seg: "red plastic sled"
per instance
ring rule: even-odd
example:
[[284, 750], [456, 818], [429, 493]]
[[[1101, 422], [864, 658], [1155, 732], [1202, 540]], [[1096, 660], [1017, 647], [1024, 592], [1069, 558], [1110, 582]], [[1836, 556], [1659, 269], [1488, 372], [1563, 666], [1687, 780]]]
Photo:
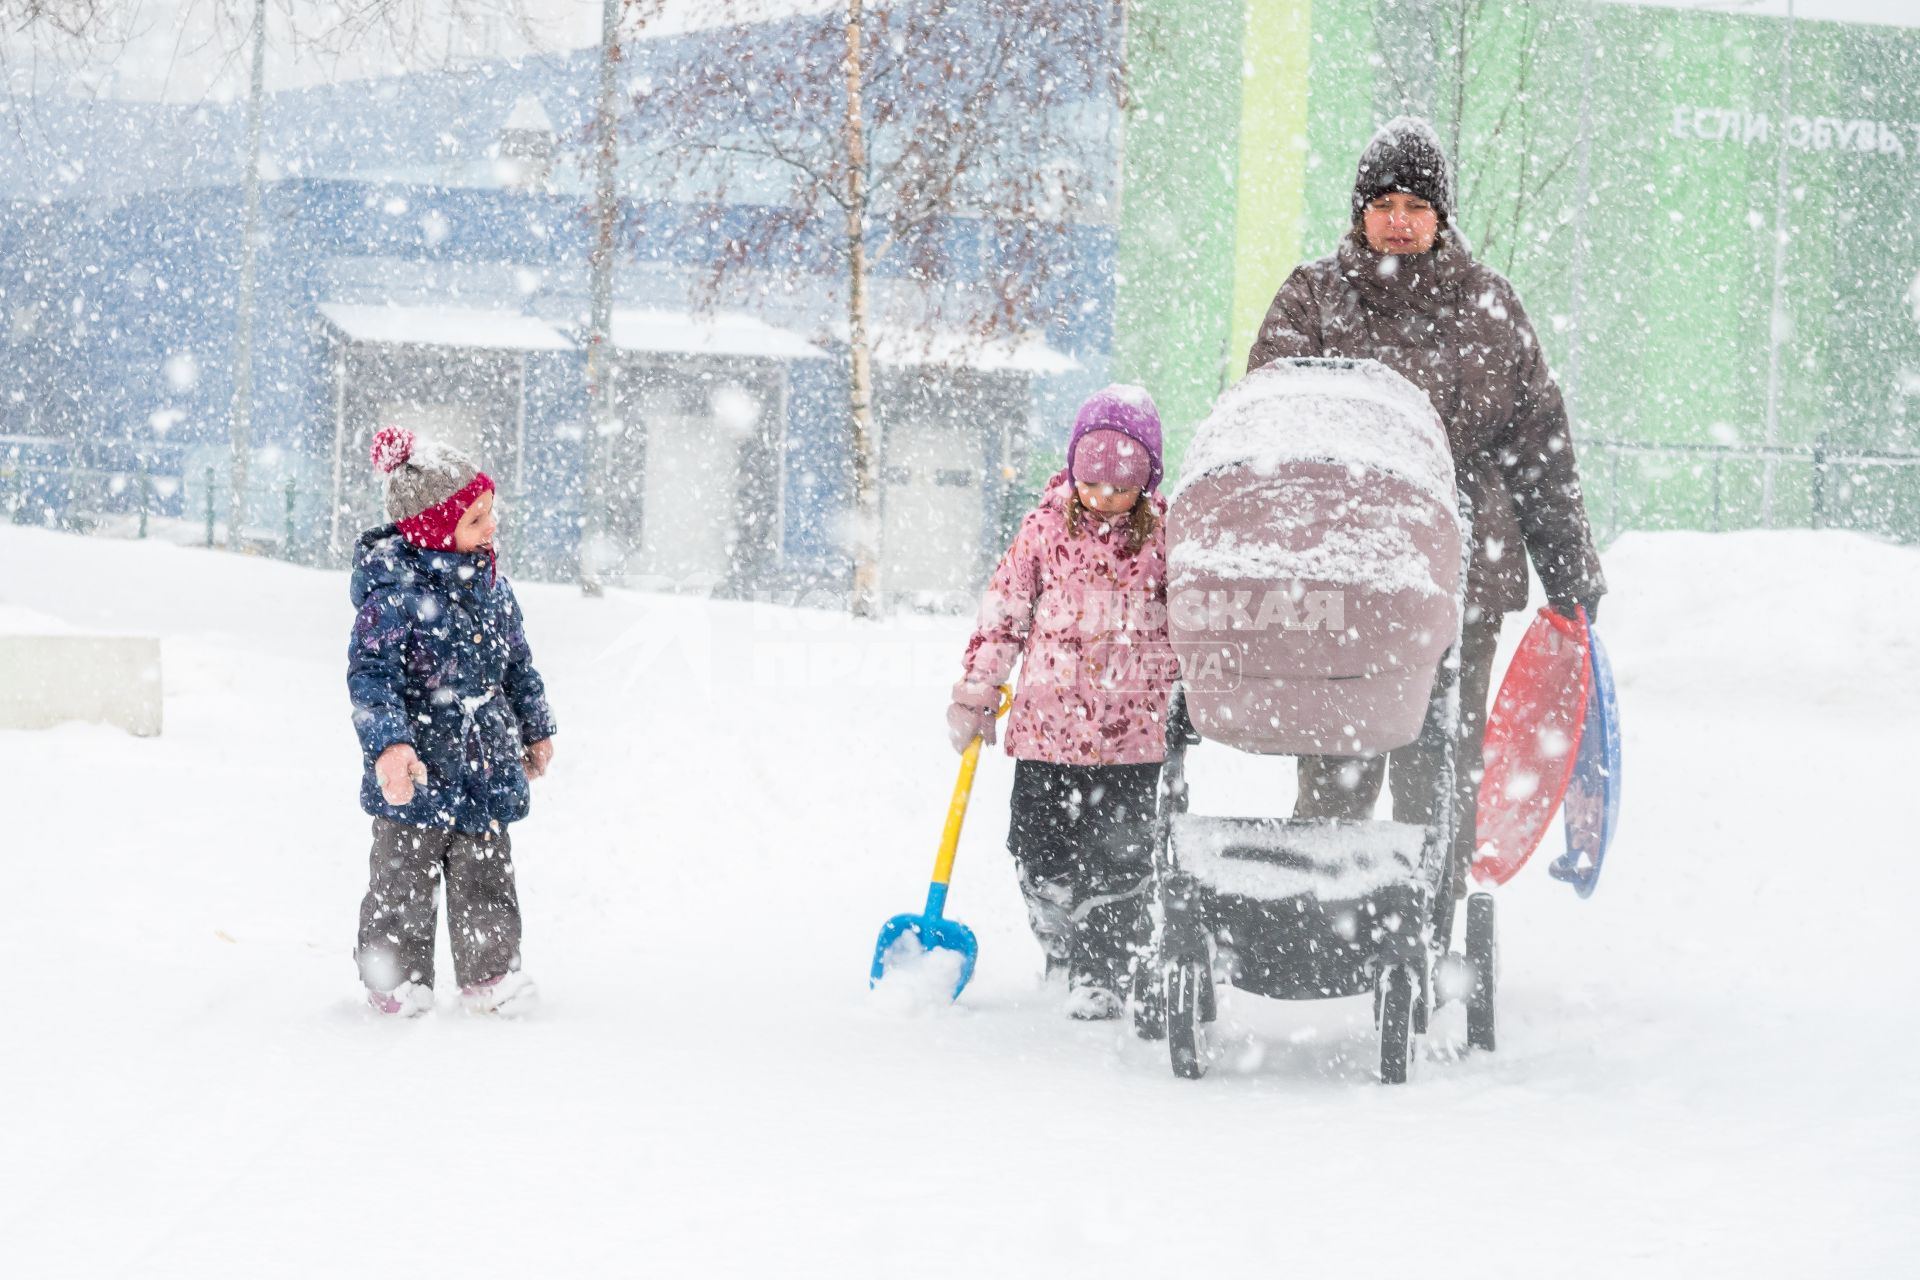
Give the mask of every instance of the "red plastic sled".
[[1583, 621], [1573, 621], [1543, 607], [1514, 655], [1489, 715], [1484, 748], [1484, 772], [1478, 798], [1476, 858], [1470, 867], [1475, 880], [1503, 885], [1523, 867], [1541, 841], [1564, 797], [1577, 760], [1592, 674]]

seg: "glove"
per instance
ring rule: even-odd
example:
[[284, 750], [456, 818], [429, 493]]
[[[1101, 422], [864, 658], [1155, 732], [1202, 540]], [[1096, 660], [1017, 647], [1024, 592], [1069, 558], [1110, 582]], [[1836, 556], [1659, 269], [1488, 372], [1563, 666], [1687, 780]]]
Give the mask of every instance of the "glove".
[[552, 739], [548, 738], [527, 745], [523, 750], [523, 770], [529, 780], [538, 779], [546, 773], [551, 761], [554, 749]]
[[950, 740], [957, 753], [963, 753], [977, 736], [986, 745], [993, 745], [996, 740], [996, 718], [993, 713], [955, 702], [948, 709], [947, 718]]
[[1597, 619], [1599, 597], [1588, 600], [1565, 599], [1550, 601], [1549, 605], [1555, 612], [1568, 619], [1577, 621], [1579, 608], [1584, 606], [1589, 624], [1593, 624]]
[[952, 688], [952, 702], [947, 715], [950, 738], [956, 752], [963, 753], [975, 736], [980, 737], [987, 746], [996, 742], [996, 721], [1000, 700], [998, 687], [964, 679]]
[[429, 778], [412, 745], [405, 743], [395, 743], [384, 750], [375, 762], [375, 779], [387, 803], [396, 807], [405, 806], [413, 801], [416, 784], [425, 784]]

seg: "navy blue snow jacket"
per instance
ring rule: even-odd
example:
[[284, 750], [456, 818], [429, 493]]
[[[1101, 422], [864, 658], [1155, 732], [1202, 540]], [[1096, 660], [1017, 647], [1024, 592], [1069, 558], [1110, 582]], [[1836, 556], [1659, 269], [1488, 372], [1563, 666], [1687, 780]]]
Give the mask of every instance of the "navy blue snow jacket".
[[[347, 682], [364, 759], [361, 805], [371, 815], [413, 825], [479, 832], [526, 817], [530, 790], [521, 761], [523, 746], [551, 737], [556, 730], [540, 676], [533, 667], [517, 600], [505, 578], [494, 579], [490, 554], [421, 550], [390, 525], [364, 533], [358, 541], [349, 593], [358, 610], [349, 645]], [[375, 776], [374, 763], [384, 749], [401, 741], [412, 745], [429, 775], [405, 807], [387, 804]]]

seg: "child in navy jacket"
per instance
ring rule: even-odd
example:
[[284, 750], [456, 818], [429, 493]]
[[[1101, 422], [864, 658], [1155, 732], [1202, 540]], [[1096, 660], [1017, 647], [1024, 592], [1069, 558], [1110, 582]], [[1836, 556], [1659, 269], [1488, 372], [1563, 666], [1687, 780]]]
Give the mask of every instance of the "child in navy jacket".
[[451, 949], [464, 1004], [478, 1012], [515, 1012], [531, 1003], [532, 984], [521, 972], [521, 924], [507, 827], [529, 812], [529, 779], [543, 775], [552, 756], [554, 722], [525, 638], [521, 613], [510, 585], [495, 572], [493, 482], [459, 452], [389, 426], [375, 435], [372, 460], [385, 474], [386, 511], [394, 521], [359, 538], [350, 589], [357, 612], [349, 647], [348, 686], [364, 760], [361, 806], [374, 818], [369, 887], [361, 908], [356, 959], [373, 1008], [409, 1018], [432, 1009], [437, 882], [445, 882]]

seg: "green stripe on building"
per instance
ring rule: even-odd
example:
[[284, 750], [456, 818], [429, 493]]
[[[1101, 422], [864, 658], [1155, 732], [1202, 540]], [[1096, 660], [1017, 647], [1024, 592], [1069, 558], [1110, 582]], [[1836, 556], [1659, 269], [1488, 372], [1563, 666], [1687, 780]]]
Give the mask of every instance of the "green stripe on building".
[[1232, 315], [1229, 356], [1244, 359], [1278, 284], [1301, 258], [1305, 213], [1309, 59], [1313, 0], [1248, 0], [1243, 48]]

